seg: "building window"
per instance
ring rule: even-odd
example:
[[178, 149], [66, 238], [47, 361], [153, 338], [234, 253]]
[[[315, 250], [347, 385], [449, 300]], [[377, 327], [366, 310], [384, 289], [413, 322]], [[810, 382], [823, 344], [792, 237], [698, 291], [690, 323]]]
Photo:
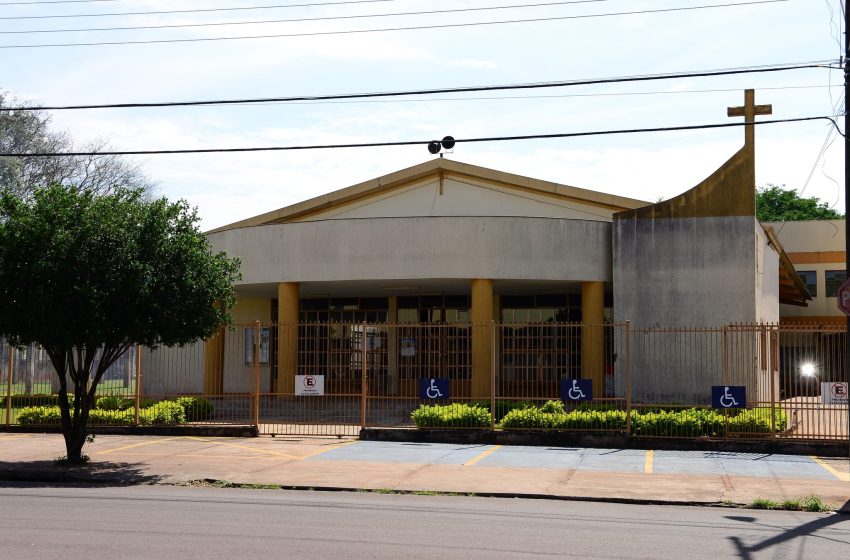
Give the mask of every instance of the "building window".
[[846, 276], [845, 270], [827, 270], [825, 273], [825, 277], [826, 297], [836, 297], [838, 289], [845, 280]]
[[[244, 328], [244, 359], [243, 361], [245, 366], [255, 366], [255, 357], [257, 350], [255, 338], [256, 328]], [[269, 366], [269, 351], [270, 329], [266, 327], [259, 328], [259, 360], [261, 366]]]
[[798, 271], [798, 275], [804, 283], [809, 293], [813, 298], [817, 296], [817, 271]]

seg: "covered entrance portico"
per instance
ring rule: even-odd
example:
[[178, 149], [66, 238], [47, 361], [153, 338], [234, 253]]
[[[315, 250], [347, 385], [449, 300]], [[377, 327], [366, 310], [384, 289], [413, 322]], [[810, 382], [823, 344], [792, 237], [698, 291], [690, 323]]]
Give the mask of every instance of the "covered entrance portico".
[[[604, 392], [606, 364], [610, 365], [602, 324], [610, 313], [610, 295], [606, 314], [605, 287], [603, 282], [580, 282], [432, 279], [416, 285], [402, 286], [398, 281], [312, 282], [240, 287], [241, 303], [254, 314], [246, 317], [236, 308], [237, 322], [245, 324], [258, 320], [268, 324], [267, 349], [269, 361], [260, 365], [269, 372], [260, 390], [278, 394], [294, 394], [295, 375], [323, 375], [327, 394], [354, 395], [361, 394], [364, 362], [369, 376], [369, 394], [411, 397], [417, 395], [419, 378], [442, 378], [451, 380], [453, 397], [488, 398], [494, 373], [498, 372], [498, 393], [507, 396], [548, 396], [559, 379], [589, 377]], [[232, 359], [207, 362], [205, 373], [209, 386], [225, 375], [217, 370]], [[209, 354], [226, 345], [222, 334], [206, 343]], [[578, 326], [586, 316], [591, 318], [583, 328]]]

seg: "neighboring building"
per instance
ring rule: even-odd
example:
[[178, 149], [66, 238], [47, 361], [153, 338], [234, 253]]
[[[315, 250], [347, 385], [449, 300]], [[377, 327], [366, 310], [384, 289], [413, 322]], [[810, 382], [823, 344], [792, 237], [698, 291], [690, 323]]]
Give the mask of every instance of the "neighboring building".
[[813, 220], [768, 223], [777, 233], [800, 277], [805, 283], [812, 300], [806, 307], [780, 305], [780, 322], [785, 323], [833, 324], [846, 322], [846, 316], [839, 310], [836, 297], [836, 290], [844, 282], [846, 258], [845, 247], [845, 220]]

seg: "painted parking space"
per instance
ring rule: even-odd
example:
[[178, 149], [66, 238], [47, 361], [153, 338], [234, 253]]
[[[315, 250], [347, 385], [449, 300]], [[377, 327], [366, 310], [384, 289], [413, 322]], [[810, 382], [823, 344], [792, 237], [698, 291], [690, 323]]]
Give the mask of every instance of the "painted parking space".
[[828, 480], [844, 479], [842, 474], [836, 475], [834, 469], [825, 468], [821, 461], [807, 456], [701, 451], [650, 451], [631, 449], [588, 449], [584, 448], [446, 444], [401, 442], [356, 441], [346, 446], [329, 450], [306, 460], [335, 461], [357, 461], [385, 463], [450, 464], [480, 468], [495, 467], [530, 468], [599, 471], [604, 472], [680, 474]]
[[645, 462], [645, 454], [644, 450], [620, 449], [597, 449], [546, 447], [506, 446], [477, 463], [483, 467], [506, 467], [560, 469], [574, 469], [596, 471], [635, 472], [644, 472]]
[[294, 439], [280, 438], [276, 439], [210, 438], [190, 436], [175, 436], [162, 438], [150, 437], [146, 438], [100, 439], [88, 448], [91, 455], [104, 458], [164, 458], [168, 457], [249, 461], [258, 460], [297, 461], [320, 455], [326, 452], [349, 445], [356, 440], [351, 440], [320, 438]]
[[835, 480], [835, 476], [825, 469], [810, 457], [789, 455], [700, 451], [667, 451], [659, 450], [654, 452], [652, 472], [663, 474], [724, 475], [778, 478], [801, 478], [823, 480]]
[[470, 462], [483, 453], [488, 451], [492, 446], [480, 444], [470, 444], [466, 445], [404, 442], [359, 441], [351, 445], [329, 451], [314, 460], [333, 461], [354, 461], [431, 464], [454, 464], [461, 465]]

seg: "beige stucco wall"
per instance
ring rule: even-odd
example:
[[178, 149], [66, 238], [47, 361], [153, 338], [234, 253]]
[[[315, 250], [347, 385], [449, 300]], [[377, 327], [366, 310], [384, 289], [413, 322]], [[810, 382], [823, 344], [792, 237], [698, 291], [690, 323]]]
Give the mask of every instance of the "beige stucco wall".
[[[228, 329], [225, 334], [224, 369], [224, 392], [247, 392], [251, 390], [251, 384], [255, 374], [255, 368], [245, 364], [245, 330], [254, 328], [255, 321], [259, 321], [267, 326], [271, 320], [271, 303], [270, 299], [250, 298], [240, 298], [232, 311], [234, 329]], [[262, 391], [269, 391], [270, 367], [260, 365], [260, 387]]]
[[569, 218], [573, 219], [611, 221], [613, 210], [600, 205], [588, 204], [572, 200], [473, 179], [445, 178], [440, 193], [440, 180], [433, 176], [404, 187], [396, 189], [301, 218], [297, 221], [312, 221], [334, 219], [429, 216], [511, 216]]
[[242, 285], [287, 282], [344, 281], [385, 279], [396, 280], [486, 278], [496, 280], [530, 280], [611, 281], [611, 224], [599, 221], [539, 218], [488, 217], [412, 217], [402, 218], [342, 219], [248, 227], [209, 234], [213, 248], [241, 257]]

